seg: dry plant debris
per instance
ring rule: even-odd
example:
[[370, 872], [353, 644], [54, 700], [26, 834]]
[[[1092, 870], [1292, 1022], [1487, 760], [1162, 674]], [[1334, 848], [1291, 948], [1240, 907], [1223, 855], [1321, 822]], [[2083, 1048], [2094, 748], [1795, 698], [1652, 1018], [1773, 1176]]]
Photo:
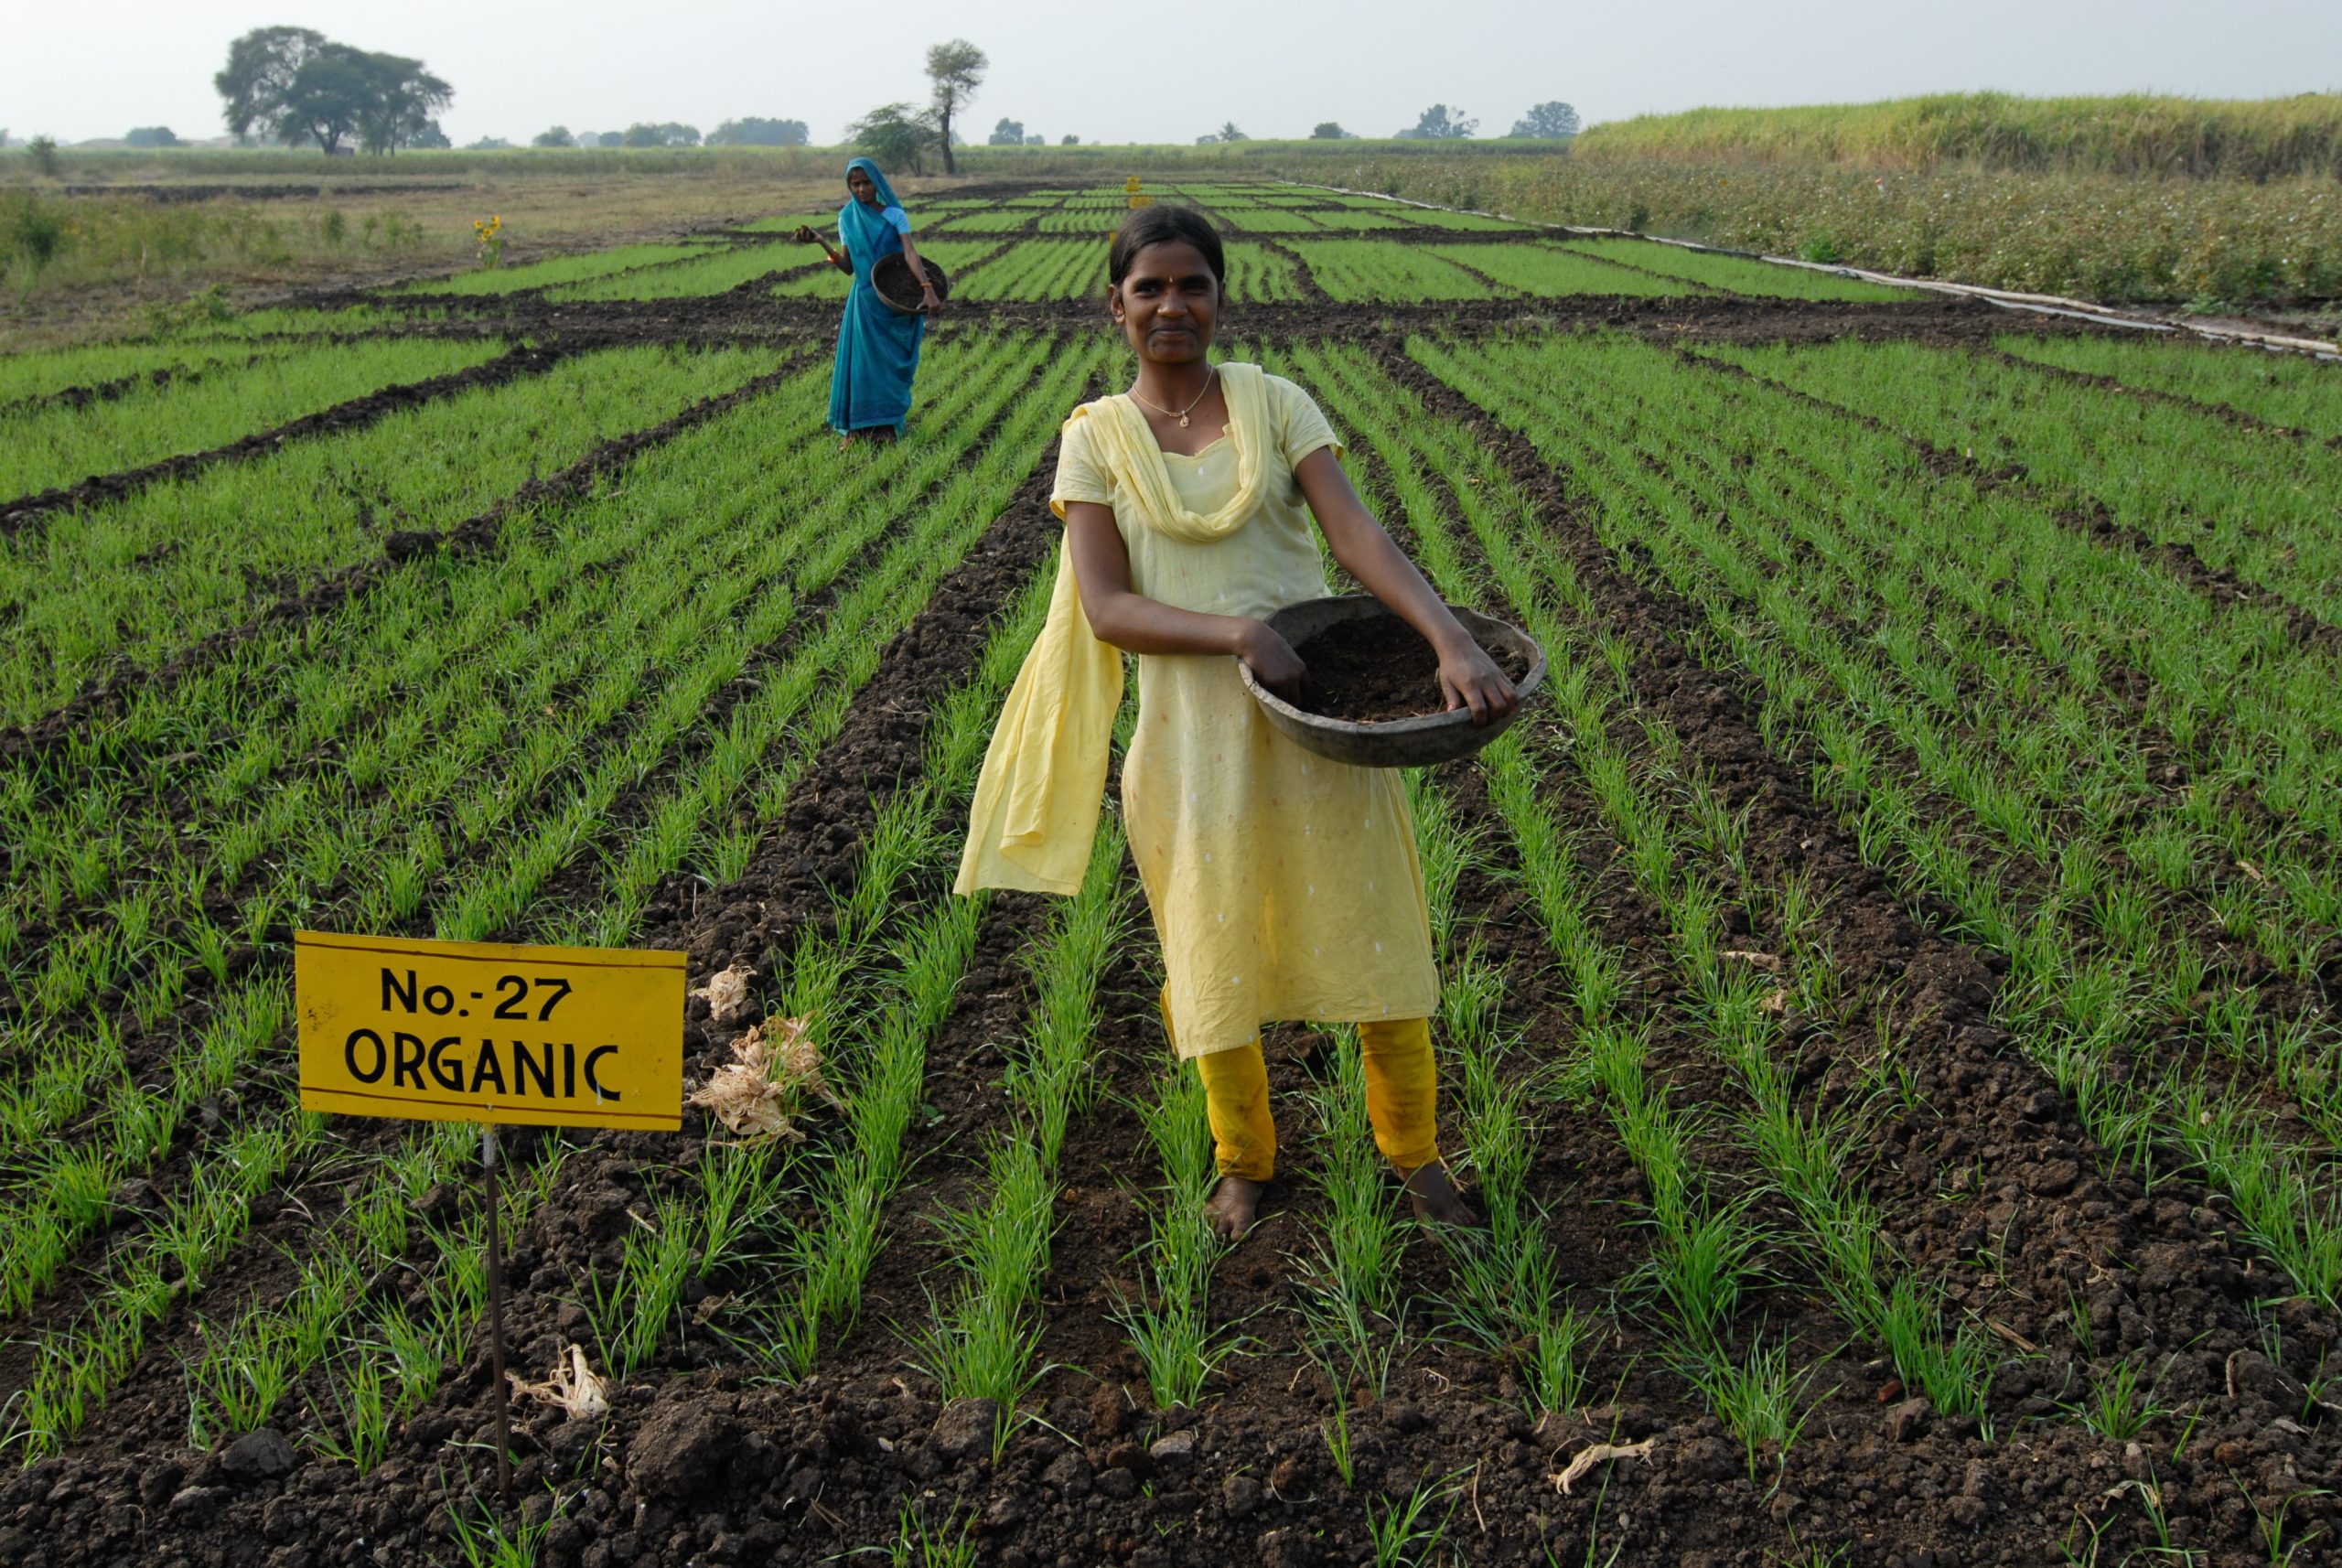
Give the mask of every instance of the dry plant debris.
[[1656, 1439], [1646, 1439], [1639, 1442], [1624, 1444], [1597, 1444], [1590, 1445], [1574, 1455], [1565, 1468], [1548, 1477], [1562, 1493], [1569, 1495], [1574, 1483], [1597, 1466], [1616, 1459], [1646, 1457], [1650, 1452]]
[[582, 1348], [573, 1342], [568, 1348], [566, 1367], [557, 1366], [550, 1378], [542, 1383], [529, 1383], [514, 1371], [506, 1373], [513, 1396], [563, 1408], [571, 1419], [595, 1418], [607, 1414], [610, 1409], [606, 1384], [588, 1366]]
[[836, 1102], [822, 1077], [821, 1058], [802, 1019], [782, 1019], [758, 1024], [732, 1044], [736, 1060], [718, 1069], [708, 1083], [692, 1092], [688, 1102], [707, 1108], [733, 1133], [753, 1137], [780, 1137], [800, 1142], [805, 1134], [794, 1124], [793, 1116], [808, 1093]]
[[704, 997], [709, 1002], [711, 1021], [719, 1026], [727, 1025], [738, 1015], [747, 1002], [749, 983], [756, 977], [757, 970], [743, 964], [735, 964], [710, 977], [706, 984], [688, 993], [691, 997]]

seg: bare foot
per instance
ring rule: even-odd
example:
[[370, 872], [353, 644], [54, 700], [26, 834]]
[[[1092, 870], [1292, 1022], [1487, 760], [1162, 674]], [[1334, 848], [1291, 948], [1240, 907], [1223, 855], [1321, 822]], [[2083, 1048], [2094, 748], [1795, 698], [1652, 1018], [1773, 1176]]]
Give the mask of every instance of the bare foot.
[[1221, 1176], [1204, 1212], [1216, 1236], [1230, 1242], [1241, 1240], [1255, 1221], [1265, 1184], [1233, 1176]]
[[1400, 1174], [1411, 1201], [1419, 1221], [1477, 1228], [1486, 1223], [1457, 1190], [1443, 1165], [1436, 1161]]

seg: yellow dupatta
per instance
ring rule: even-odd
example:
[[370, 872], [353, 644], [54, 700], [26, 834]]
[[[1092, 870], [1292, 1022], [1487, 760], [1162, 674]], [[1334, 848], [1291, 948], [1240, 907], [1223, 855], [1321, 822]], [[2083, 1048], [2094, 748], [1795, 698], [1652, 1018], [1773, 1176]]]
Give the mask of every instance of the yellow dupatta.
[[[1095, 637], [1081, 608], [1070, 554], [1061, 547], [1051, 603], [1044, 627], [1013, 685], [992, 738], [971, 807], [969, 833], [954, 890], [963, 895], [995, 886], [1070, 897], [1079, 891], [1089, 860], [1103, 795], [1115, 716], [1124, 693], [1122, 654]], [[1268, 439], [1266, 386], [1259, 366], [1229, 362], [1218, 367], [1238, 462], [1237, 490], [1228, 504], [1208, 516], [1190, 511], [1179, 501], [1145, 416], [1127, 395], [1112, 395], [1075, 410], [1064, 428], [1069, 434], [1080, 421], [1116, 485], [1118, 515], [1193, 543], [1222, 539], [1247, 521], [1259, 500]]]

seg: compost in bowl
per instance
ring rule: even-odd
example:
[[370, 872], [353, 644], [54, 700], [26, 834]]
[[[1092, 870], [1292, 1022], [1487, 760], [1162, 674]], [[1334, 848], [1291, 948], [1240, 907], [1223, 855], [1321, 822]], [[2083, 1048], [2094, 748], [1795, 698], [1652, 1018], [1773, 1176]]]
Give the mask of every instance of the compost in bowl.
[[1261, 685], [1249, 666], [1238, 662], [1242, 681], [1277, 730], [1316, 755], [1359, 767], [1425, 766], [1471, 755], [1496, 739], [1518, 716], [1543, 680], [1546, 665], [1541, 649], [1519, 628], [1456, 605], [1448, 608], [1511, 680], [1521, 702], [1509, 716], [1476, 726], [1464, 708], [1446, 712], [1437, 681], [1437, 660], [1428, 643], [1378, 600], [1362, 595], [1305, 601], [1272, 614], [1265, 622], [1291, 645], [1318, 680], [1304, 690], [1299, 704], [1286, 702]]
[[[880, 258], [871, 268], [872, 284], [881, 303], [898, 315], [922, 314], [923, 292], [919, 278], [913, 274], [906, 258], [897, 251]], [[921, 263], [940, 300], [949, 299], [950, 283], [945, 268], [933, 260], [922, 256]]]

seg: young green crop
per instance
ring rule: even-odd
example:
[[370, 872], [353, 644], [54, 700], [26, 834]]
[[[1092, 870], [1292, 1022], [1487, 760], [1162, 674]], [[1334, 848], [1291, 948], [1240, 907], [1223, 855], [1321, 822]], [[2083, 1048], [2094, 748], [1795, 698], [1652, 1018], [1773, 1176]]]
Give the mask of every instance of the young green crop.
[[0, 356], [0, 415], [13, 415], [62, 392], [119, 387], [139, 381], [194, 380], [221, 370], [238, 369], [276, 351], [274, 345], [263, 349], [242, 342], [181, 342], [165, 341], [113, 343]]
[[388, 338], [283, 352], [242, 369], [218, 367], [193, 381], [143, 385], [90, 407], [57, 406], [15, 413], [0, 410], [0, 498], [15, 498], [225, 445], [291, 420], [400, 384], [421, 381], [485, 363], [506, 348], [500, 340], [425, 341]]
[[353, 435], [304, 440], [266, 459], [218, 467], [91, 510], [54, 516], [0, 544], [0, 590], [22, 613], [0, 668], [0, 723], [24, 723], [62, 701], [103, 661], [118, 655], [148, 661], [252, 617], [256, 607], [246, 574], [299, 584], [380, 547], [373, 532], [386, 517], [406, 527], [446, 527], [507, 494], [531, 475], [581, 456], [597, 442], [739, 384], [772, 363], [769, 355], [731, 349], [698, 355], [650, 347], [573, 357], [516, 385], [489, 388], [395, 414]]
[[2342, 541], [2335, 538], [2331, 521], [2342, 498], [2342, 452], [2238, 426], [2206, 413], [2140, 400], [1980, 357], [1901, 344], [1877, 344], [1862, 349], [1718, 350], [1724, 358], [1918, 436], [1968, 452], [1989, 465], [2015, 460], [2056, 503], [2090, 514], [2097, 504], [2156, 544], [2182, 544], [2211, 568], [2230, 570], [2330, 623], [2342, 616]]
[[706, 253], [676, 263], [636, 269], [619, 274], [549, 288], [544, 297], [553, 303], [697, 297], [723, 294], [777, 273], [819, 263], [819, 257], [808, 248], [771, 242], [744, 245]]
[[1732, 294], [1759, 297], [1885, 303], [1909, 301], [1924, 297], [1918, 291], [1711, 252], [1695, 251], [1629, 238], [1596, 238], [1565, 242], [1558, 249], [1667, 275]]
[[461, 273], [443, 279], [430, 279], [406, 285], [387, 292], [407, 295], [500, 295], [528, 290], [607, 278], [616, 274], [704, 256], [707, 248], [703, 244], [640, 244], [555, 257], [526, 264]]
[[1337, 302], [1399, 303], [1491, 298], [1491, 289], [1460, 267], [1423, 248], [1393, 245], [1370, 241], [1306, 240], [1294, 242], [1292, 249], [1308, 265], [1319, 287]]
[[1687, 283], [1646, 275], [1631, 269], [1578, 256], [1558, 247], [1524, 244], [1471, 244], [1423, 248], [1509, 288], [1535, 296], [1607, 295], [1651, 297], [1690, 295], [1704, 292]]
[[[2246, 1109], [2208, 1122], [2180, 1115], [2182, 1077], [2113, 1079], [2099, 1066], [2113, 1040], [2140, 1033], [2150, 1018], [2102, 961], [2073, 954], [2057, 937], [2057, 921], [2027, 928], [2004, 906], [1992, 879], [1978, 877], [1968, 852], [1877, 764], [1873, 743], [1812, 702], [1823, 689], [1750, 618], [1718, 603], [1711, 624], [1731, 658], [1754, 669], [1770, 693], [1765, 723], [1768, 736], [1810, 725], [1832, 768], [1816, 775], [1826, 796], [1855, 804], [1865, 854], [1883, 854], [1889, 843], [1902, 846], [1916, 872], [1963, 910], [1980, 934], [2019, 961], [2015, 983], [2002, 989], [2004, 1015], [2077, 1101], [2086, 1122], [2117, 1150], [2131, 1147], [2130, 1129], [2156, 1129], [2165, 1144], [2175, 1144], [2246, 1208], [2248, 1232], [2312, 1294], [2328, 1300], [2342, 1283], [2335, 1212], [2312, 1198], [2316, 1182], [2272, 1137], [2264, 1116]], [[1691, 510], [1639, 465], [1614, 467], [1621, 449], [1616, 437], [1606, 443], [1599, 424], [1578, 420], [1566, 439], [1588, 441], [1567, 459], [1579, 473], [1611, 477], [1641, 499], [1632, 506], [1615, 505], [1604, 514], [1613, 526], [1628, 526], [1648, 506], [1687, 536], [1657, 557], [1695, 600], [1714, 593], [1700, 577], [1709, 570], [1766, 603], [1778, 625], [1815, 629], [1806, 602], [1771, 599], [1763, 582], [1749, 580], [1746, 543], [1709, 538], [1689, 549], [1688, 539], [1710, 534], [1709, 512]], [[1500, 381], [1443, 352], [1419, 348], [1443, 372], [1508, 417], [1520, 418], [1541, 445], [1562, 436], [1550, 411], [1585, 394], [1630, 385], [1617, 377], [1558, 384], [1540, 376]], [[1541, 384], [1563, 400], [1554, 405], [1527, 401]], [[2186, 1073], [2171, 1062], [2162, 1071]]]
[[2342, 437], [2342, 374], [2331, 362], [2304, 354], [2274, 352], [2250, 345], [2226, 346], [2205, 341], [2186, 332], [2129, 335], [2036, 337], [2008, 333], [1993, 339], [1999, 351], [2083, 374], [2110, 377], [2129, 386], [2154, 391], [2206, 405], [2221, 405], [2330, 441]]

